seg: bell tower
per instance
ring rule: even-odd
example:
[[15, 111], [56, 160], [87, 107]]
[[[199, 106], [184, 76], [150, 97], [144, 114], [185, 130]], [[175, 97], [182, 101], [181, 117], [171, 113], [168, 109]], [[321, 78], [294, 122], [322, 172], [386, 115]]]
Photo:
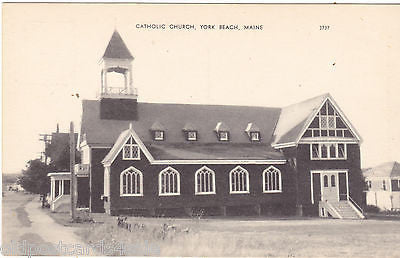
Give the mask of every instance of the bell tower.
[[101, 60], [101, 91], [99, 96], [100, 100], [100, 119], [121, 120], [136, 120], [137, 97], [138, 99], [137, 89], [133, 87], [132, 70], [132, 62], [134, 58], [125, 44], [117, 30], [115, 30], [112, 35], [107, 47]]

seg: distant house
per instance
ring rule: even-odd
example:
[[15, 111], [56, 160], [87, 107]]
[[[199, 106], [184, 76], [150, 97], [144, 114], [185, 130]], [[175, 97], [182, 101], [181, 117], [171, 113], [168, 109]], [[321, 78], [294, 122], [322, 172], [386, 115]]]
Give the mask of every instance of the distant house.
[[372, 168], [366, 169], [363, 172], [365, 178], [366, 188], [366, 199], [367, 205], [373, 205], [378, 207], [382, 210], [396, 210], [400, 209], [400, 164], [397, 162], [388, 162]]
[[[243, 106], [146, 103], [138, 102], [138, 92], [133, 85], [132, 56], [119, 34], [115, 30], [101, 61], [101, 81], [99, 98], [94, 100], [84, 100], [79, 145], [82, 159], [81, 164], [77, 164], [75, 172], [89, 175], [86, 189], [90, 192], [89, 208], [91, 212], [105, 212], [112, 215], [143, 213], [154, 215], [179, 210], [190, 214], [200, 209], [208, 213], [230, 214], [240, 211], [257, 214], [306, 214], [325, 217], [330, 216], [341, 218], [363, 218], [356, 204], [361, 201], [363, 184], [360, 165], [360, 136], [329, 93], [282, 108]], [[117, 86], [110, 84], [109, 76], [121, 76], [122, 85]], [[165, 89], [160, 84], [160, 92]]]
[[[70, 152], [69, 133], [62, 133], [58, 132], [52, 133], [50, 143], [46, 145], [46, 153], [50, 159], [50, 162], [55, 168], [53, 172], [48, 174], [50, 181], [50, 195], [48, 199], [51, 210], [57, 212], [67, 211], [70, 210], [70, 181], [71, 175], [69, 165], [70, 167]], [[78, 201], [78, 207], [88, 207], [88, 193], [87, 194], [80, 194]], [[82, 179], [78, 178], [78, 187], [82, 188]], [[75, 143], [77, 142], [79, 134], [75, 133]], [[75, 157], [79, 163], [79, 154]], [[80, 191], [84, 193], [84, 189]], [[86, 176], [83, 178], [87, 178], [87, 174]], [[86, 186], [86, 181], [84, 185]]]

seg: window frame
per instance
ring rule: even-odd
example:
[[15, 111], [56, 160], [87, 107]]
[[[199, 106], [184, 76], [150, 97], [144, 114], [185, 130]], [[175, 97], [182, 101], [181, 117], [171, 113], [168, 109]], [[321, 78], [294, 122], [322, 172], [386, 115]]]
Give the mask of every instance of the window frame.
[[[195, 172], [195, 195], [205, 195], [216, 194], [215, 177], [215, 172], [211, 169], [206, 166], [203, 166]], [[212, 180], [212, 190], [214, 191], [204, 192], [199, 191], [197, 183], [198, 179], [198, 175], [205, 170], [211, 174]]]
[[[186, 140], [189, 141], [197, 141], [197, 131], [187, 131], [186, 134]], [[192, 136], [191, 138], [190, 134], [194, 134], [193, 138]]]
[[[263, 174], [263, 193], [282, 193], [282, 175], [280, 170], [274, 166], [270, 166], [264, 170], [262, 176]], [[278, 186], [278, 190], [267, 190], [266, 187], [266, 182], [267, 176], [265, 175], [269, 173], [277, 173], [279, 177]], [[272, 169], [275, 171], [270, 171]]]
[[[140, 160], [140, 148], [138, 144], [134, 143], [133, 137], [131, 136], [123, 146], [122, 149], [122, 159], [125, 160]], [[125, 147], [130, 147], [130, 153], [132, 156], [133, 152], [133, 148], [137, 148], [137, 157], [126, 157], [125, 154]], [[128, 142], [129, 140], [129, 144]]]
[[[155, 141], [164, 141], [165, 137], [165, 132], [162, 130], [156, 130], [152, 133], [154, 133], [153, 138]], [[157, 137], [157, 133], [159, 133], [162, 135]]]
[[[229, 141], [230, 136], [228, 131], [219, 131], [218, 133], [218, 137], [219, 141], [223, 141], [224, 142]], [[222, 135], [226, 135], [226, 137], [222, 137]]]
[[[159, 196], [179, 196], [180, 194], [180, 175], [179, 171], [170, 166], [168, 166], [159, 172], [159, 181], [158, 185], [159, 191]], [[176, 172], [177, 178], [177, 192], [175, 193], [162, 193], [162, 188], [161, 181], [162, 183], [161, 177], [162, 179], [162, 174], [168, 170], [172, 170], [175, 174]]]
[[382, 181], [382, 189], [383, 191], [387, 191], [387, 188], [386, 181], [384, 178]]
[[372, 187], [372, 181], [370, 180], [366, 180], [366, 185], [368, 190], [370, 190]]
[[[329, 142], [327, 143], [313, 143], [309, 144], [310, 146], [310, 160], [347, 160], [347, 144], [345, 143], [333, 143]], [[327, 148], [327, 157], [325, 158], [322, 157], [322, 147], [324, 144]], [[315, 145], [318, 145], [318, 157], [314, 157], [313, 152]], [[339, 145], [343, 145], [344, 147], [343, 149], [344, 153], [343, 157], [339, 157], [340, 150], [339, 149]], [[335, 146], [335, 157], [331, 157], [331, 147], [332, 145]]]
[[[248, 194], [250, 193], [250, 189], [249, 172], [247, 170], [240, 166], [236, 166], [236, 167], [232, 169], [229, 173], [229, 184], [230, 194]], [[232, 174], [238, 169], [240, 169], [246, 173], [244, 173], [246, 176], [246, 182], [247, 190], [245, 191], [233, 191], [232, 188]]]
[[[120, 197], [124, 197], [128, 196], [133, 197], [143, 196], [143, 173], [138, 169], [132, 166], [124, 170], [120, 173]], [[130, 173], [128, 172], [132, 170], [134, 171], [130, 174], [137, 173], [139, 176], [140, 181], [139, 184], [139, 193], [128, 193], [124, 194], [123, 191], [123, 175], [126, 173]], [[131, 189], [132, 191], [132, 188]]]
[[[260, 132], [256, 131], [252, 131], [254, 132], [250, 132], [250, 140], [253, 142], [259, 142], [261, 141]], [[255, 136], [257, 137], [254, 137]]]

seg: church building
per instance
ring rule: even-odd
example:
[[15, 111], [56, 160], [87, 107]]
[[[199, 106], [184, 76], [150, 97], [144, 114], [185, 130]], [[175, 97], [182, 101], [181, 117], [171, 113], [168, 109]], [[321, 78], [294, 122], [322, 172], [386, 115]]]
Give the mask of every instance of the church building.
[[[364, 218], [359, 205], [362, 199], [363, 185], [360, 164], [360, 136], [330, 94], [325, 94], [282, 108], [246, 106], [146, 103], [138, 101], [138, 92], [133, 83], [132, 63], [134, 58], [118, 32], [114, 32], [102, 58], [101, 69], [101, 90], [98, 100], [82, 100], [83, 111], [78, 146], [81, 156], [81, 164], [76, 165], [75, 173], [88, 178], [86, 182], [90, 196], [88, 206], [90, 212], [104, 212], [111, 215], [136, 214], [155, 216], [184, 214], [233, 215], [304, 215], [341, 218]], [[109, 76], [116, 73], [123, 77], [123, 84], [118, 87], [109, 84]]]

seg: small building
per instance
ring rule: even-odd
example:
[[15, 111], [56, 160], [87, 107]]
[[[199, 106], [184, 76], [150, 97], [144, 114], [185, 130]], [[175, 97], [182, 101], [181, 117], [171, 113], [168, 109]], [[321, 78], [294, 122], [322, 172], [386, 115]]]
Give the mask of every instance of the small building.
[[[293, 214], [343, 218], [364, 218], [357, 205], [362, 199], [363, 183], [360, 165], [360, 150], [361, 138], [353, 126], [330, 94], [325, 94], [282, 108], [243, 106], [146, 103], [138, 101], [138, 93], [133, 84], [132, 63], [134, 59], [118, 32], [114, 31], [101, 62], [101, 82], [99, 99], [83, 101], [82, 121], [78, 144], [81, 155], [81, 164], [76, 165], [77, 171], [88, 174], [89, 208], [91, 212], [105, 212], [112, 215], [144, 213], [150, 215], [164, 214], [181, 211], [190, 214], [201, 211], [207, 214]], [[110, 85], [109, 75], [122, 77], [122, 86]]]
[[[51, 182], [50, 187], [50, 195], [48, 198], [51, 210], [55, 212], [62, 212], [70, 210], [70, 183], [71, 175], [69, 170], [70, 162], [70, 145], [69, 141], [70, 133], [60, 133], [57, 125], [57, 131], [51, 134], [51, 140], [46, 146], [46, 153], [50, 159], [51, 164], [56, 168], [53, 172], [48, 174]], [[77, 187], [78, 191], [77, 202], [77, 208], [82, 209], [88, 209], [89, 205], [88, 175], [84, 170], [80, 169], [83, 166], [78, 164], [74, 170], [77, 177]], [[76, 160], [79, 164], [80, 160], [79, 152], [77, 152]], [[74, 135], [76, 144], [78, 139], [78, 135], [76, 132]]]
[[365, 169], [363, 172], [365, 178], [366, 190], [366, 201], [367, 205], [371, 205], [376, 206], [382, 210], [400, 210], [400, 164], [395, 161], [387, 162], [372, 168]]
[[70, 206], [70, 182], [71, 176], [70, 172], [55, 172], [53, 173], [48, 173], [48, 177], [50, 178], [50, 195], [48, 199], [50, 206], [51, 211], [56, 212], [67, 212], [71, 209]]

